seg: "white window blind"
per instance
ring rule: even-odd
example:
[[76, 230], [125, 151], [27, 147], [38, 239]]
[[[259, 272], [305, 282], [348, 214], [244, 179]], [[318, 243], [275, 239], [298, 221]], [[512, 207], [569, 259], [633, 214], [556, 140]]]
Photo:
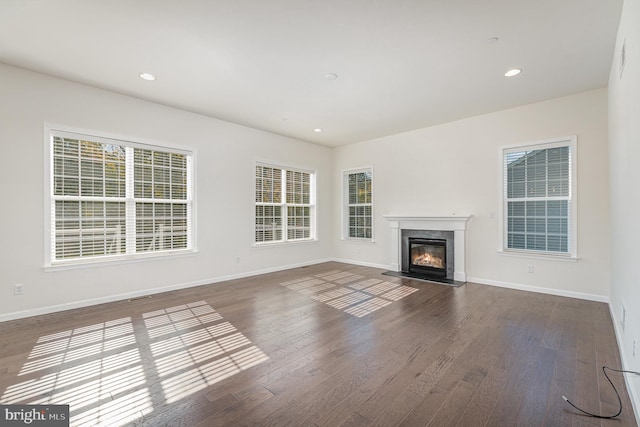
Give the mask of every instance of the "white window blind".
[[505, 229], [504, 249], [515, 250], [568, 255], [575, 254], [574, 240], [575, 234], [573, 192], [572, 187], [574, 146], [571, 140], [511, 149], [503, 151], [504, 183], [504, 206]]
[[125, 258], [147, 253], [167, 253], [192, 250], [192, 155], [188, 153], [105, 138], [52, 130], [50, 134], [51, 172], [51, 238], [49, 254], [51, 264], [83, 262], [89, 260]]
[[372, 182], [372, 168], [367, 168], [362, 170], [346, 171], [343, 176], [345, 189], [345, 206], [344, 210], [345, 236], [349, 238], [366, 239], [373, 239], [372, 198], [373, 193]]
[[315, 175], [311, 172], [288, 169], [275, 166], [258, 164], [256, 170], [255, 243], [278, 242], [314, 239], [314, 232], [315, 207], [314, 180]]

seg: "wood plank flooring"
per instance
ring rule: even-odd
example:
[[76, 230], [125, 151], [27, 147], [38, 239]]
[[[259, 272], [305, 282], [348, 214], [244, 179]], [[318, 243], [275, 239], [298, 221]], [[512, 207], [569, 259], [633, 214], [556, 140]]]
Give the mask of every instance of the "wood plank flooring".
[[637, 426], [622, 377], [614, 373], [613, 380], [622, 396], [624, 410], [618, 420], [600, 420], [580, 415], [562, 400], [562, 394], [584, 409], [611, 414], [617, 410], [617, 398], [600, 372], [603, 364], [620, 369], [620, 360], [607, 304], [498, 288], [470, 283], [457, 287], [381, 275], [382, 270], [337, 263], [323, 264], [167, 293], [132, 301], [123, 301], [0, 324], [0, 403], [71, 404], [72, 425], [223, 426], [227, 425], [298, 426]]

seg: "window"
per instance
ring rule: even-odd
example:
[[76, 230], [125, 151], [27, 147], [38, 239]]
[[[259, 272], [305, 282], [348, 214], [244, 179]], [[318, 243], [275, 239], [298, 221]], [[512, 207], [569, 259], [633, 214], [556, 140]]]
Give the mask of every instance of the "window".
[[101, 137], [51, 130], [49, 143], [50, 165], [49, 183], [50, 205], [50, 243], [48, 260], [51, 265], [134, 257], [146, 254], [162, 254], [192, 250], [192, 154], [188, 152]]
[[259, 243], [309, 240], [315, 238], [315, 176], [313, 172], [289, 169], [276, 166], [256, 164], [255, 219], [255, 242]]
[[575, 150], [575, 137], [539, 144], [503, 150], [504, 202], [504, 226], [503, 249], [507, 251], [522, 251], [571, 256], [576, 257], [575, 184], [574, 174]]
[[372, 168], [365, 168], [363, 169], [345, 171], [343, 177], [345, 193], [344, 208], [344, 229], [343, 234], [346, 238], [363, 239], [373, 240], [372, 203]]

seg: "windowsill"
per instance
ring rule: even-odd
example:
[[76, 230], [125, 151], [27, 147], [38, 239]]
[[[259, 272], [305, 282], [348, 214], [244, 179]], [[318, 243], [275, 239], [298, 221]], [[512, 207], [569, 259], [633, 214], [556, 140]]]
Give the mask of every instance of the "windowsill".
[[517, 251], [513, 251], [497, 250], [498, 254], [504, 256], [522, 258], [534, 259], [554, 261], [569, 262], [577, 262], [580, 258], [571, 255], [551, 254], [537, 252]]
[[372, 239], [364, 238], [351, 238], [343, 237], [342, 236], [341, 241], [347, 243], [369, 244], [373, 244], [375, 243], [375, 239], [371, 238]]
[[311, 239], [307, 239], [293, 240], [283, 241], [271, 242], [253, 243], [251, 247], [258, 248], [272, 247], [281, 246], [285, 246], [301, 244], [310, 244], [318, 242], [319, 240], [315, 238]]
[[180, 258], [192, 256], [198, 254], [199, 250], [191, 250], [187, 251], [174, 252], [159, 254], [151, 254], [139, 255], [114, 259], [104, 259], [106, 258], [78, 261], [60, 262], [55, 264], [43, 266], [44, 272], [49, 272], [80, 269], [111, 266], [130, 264], [134, 263], [152, 261], [160, 261], [170, 259]]

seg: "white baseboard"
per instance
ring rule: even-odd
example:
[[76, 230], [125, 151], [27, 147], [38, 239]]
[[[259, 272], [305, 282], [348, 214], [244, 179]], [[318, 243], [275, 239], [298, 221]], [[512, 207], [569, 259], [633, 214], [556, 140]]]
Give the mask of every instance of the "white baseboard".
[[146, 296], [160, 293], [227, 281], [296, 268], [332, 261], [331, 259], [321, 259], [312, 261], [240, 273], [204, 279], [154, 288], [102, 297], [83, 300], [20, 311], [3, 314], [0, 314], [0, 322], [13, 320], [40, 315], [47, 314], [95, 305]]
[[609, 297], [601, 295], [555, 289], [504, 282], [480, 278], [474, 277], [467, 277], [467, 281], [470, 282], [487, 285], [513, 289], [539, 293], [568, 297], [599, 302], [609, 303]]
[[[625, 384], [632, 404], [635, 415], [636, 423], [640, 422], [640, 397], [638, 389], [631, 386], [631, 381], [634, 380], [640, 385], [640, 381], [637, 376], [630, 374], [622, 374], [625, 380]], [[610, 303], [608, 305], [613, 324], [622, 365], [622, 370], [634, 370], [630, 363], [629, 364], [625, 356], [623, 334], [620, 329], [620, 325]]]
[[387, 264], [381, 264], [373, 263], [362, 261], [345, 259], [337, 258], [332, 258], [331, 261], [343, 263], [362, 266], [382, 269], [386, 270], [390, 270], [390, 266]]

